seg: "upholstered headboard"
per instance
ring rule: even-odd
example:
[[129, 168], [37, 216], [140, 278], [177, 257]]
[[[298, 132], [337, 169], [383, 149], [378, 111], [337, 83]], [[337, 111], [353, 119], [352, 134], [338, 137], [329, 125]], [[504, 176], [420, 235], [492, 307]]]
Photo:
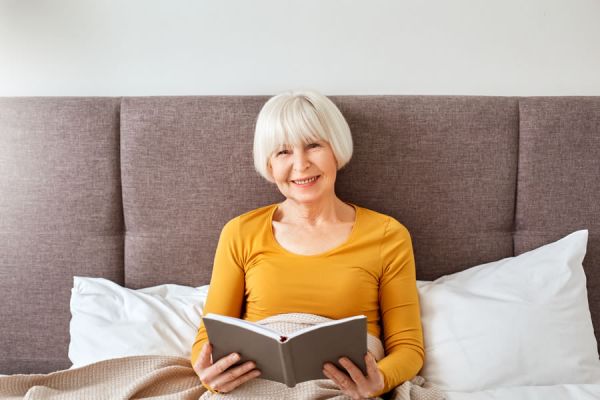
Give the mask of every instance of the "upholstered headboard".
[[[283, 200], [276, 187], [261, 179], [252, 167], [252, 141], [255, 118], [267, 97], [200, 97], [80, 98], [0, 98], [0, 355], [0, 373], [47, 372], [71, 366], [67, 357], [69, 337], [69, 301], [73, 275], [104, 277], [133, 288], [172, 283], [196, 286], [209, 283], [213, 256], [221, 227], [227, 220], [247, 210]], [[412, 235], [419, 279], [430, 280], [474, 265], [518, 254], [583, 228], [589, 229], [588, 253], [584, 263], [588, 279], [588, 295], [596, 332], [600, 329], [600, 97], [542, 97], [534, 98], [447, 96], [332, 96], [351, 126], [355, 143], [353, 160], [338, 174], [337, 193], [342, 199], [392, 215], [407, 227]]]

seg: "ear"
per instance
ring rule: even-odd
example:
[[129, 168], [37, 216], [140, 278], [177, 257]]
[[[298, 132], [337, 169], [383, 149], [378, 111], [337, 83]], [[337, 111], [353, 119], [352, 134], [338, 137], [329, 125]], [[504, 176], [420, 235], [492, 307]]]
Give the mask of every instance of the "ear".
[[275, 183], [275, 181], [272, 174], [272, 167], [270, 161], [268, 161], [267, 164], [267, 175], [266, 179], [271, 183]]

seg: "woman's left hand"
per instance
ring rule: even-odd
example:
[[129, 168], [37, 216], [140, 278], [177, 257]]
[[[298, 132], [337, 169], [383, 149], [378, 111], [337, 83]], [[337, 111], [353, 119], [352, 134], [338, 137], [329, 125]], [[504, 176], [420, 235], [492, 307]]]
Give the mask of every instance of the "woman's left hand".
[[339, 363], [346, 369], [348, 373], [341, 371], [333, 363], [325, 363], [323, 370], [324, 375], [333, 381], [342, 391], [345, 394], [353, 399], [364, 399], [369, 398], [384, 388], [384, 381], [383, 376], [377, 367], [376, 360], [369, 351], [365, 356], [367, 375], [363, 375], [362, 371], [351, 361], [345, 357], [339, 358]]

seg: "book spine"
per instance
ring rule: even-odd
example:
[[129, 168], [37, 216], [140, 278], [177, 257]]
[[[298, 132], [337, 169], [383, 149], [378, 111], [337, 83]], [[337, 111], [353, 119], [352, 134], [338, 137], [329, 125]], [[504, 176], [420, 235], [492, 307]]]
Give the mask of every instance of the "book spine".
[[294, 372], [291, 353], [291, 349], [289, 345], [286, 345], [286, 342], [279, 342], [279, 352], [283, 374], [285, 382], [288, 387], [294, 387], [296, 384], [295, 372]]

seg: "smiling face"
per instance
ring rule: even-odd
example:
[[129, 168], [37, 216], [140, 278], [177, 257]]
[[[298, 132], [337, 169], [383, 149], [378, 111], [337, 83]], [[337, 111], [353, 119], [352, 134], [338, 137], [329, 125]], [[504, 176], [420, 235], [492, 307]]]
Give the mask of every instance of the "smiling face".
[[334, 188], [337, 171], [337, 162], [331, 147], [325, 140], [309, 141], [307, 144], [282, 146], [273, 153], [269, 160], [269, 170], [274, 182], [285, 197], [298, 203], [316, 203], [335, 196]]

